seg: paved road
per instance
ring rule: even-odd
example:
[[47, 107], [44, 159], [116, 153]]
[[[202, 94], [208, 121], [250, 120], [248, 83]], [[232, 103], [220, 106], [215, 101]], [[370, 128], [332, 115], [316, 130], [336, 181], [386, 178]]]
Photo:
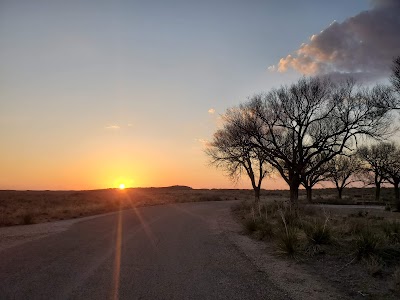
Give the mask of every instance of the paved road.
[[65, 231], [21, 244], [4, 250], [0, 252], [0, 299], [242, 299], [288, 299], [287, 295], [272, 284], [265, 273], [259, 271], [232, 241], [232, 233], [228, 230], [230, 202], [206, 202], [147, 207], [113, 214], [75, 223]]

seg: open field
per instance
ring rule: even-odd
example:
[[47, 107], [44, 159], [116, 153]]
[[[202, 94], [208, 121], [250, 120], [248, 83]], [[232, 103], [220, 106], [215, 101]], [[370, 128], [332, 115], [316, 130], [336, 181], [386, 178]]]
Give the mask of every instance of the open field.
[[[0, 191], [0, 226], [6, 226], [37, 223], [76, 218], [109, 212], [127, 208], [170, 203], [228, 200], [244, 200], [253, 198], [253, 190], [225, 189], [192, 189], [188, 187], [177, 186], [165, 188], [135, 188], [122, 190], [114, 189], [78, 191]], [[354, 188], [345, 190], [343, 199], [339, 201], [336, 197], [336, 189], [319, 189], [314, 191], [314, 203], [354, 204], [373, 201], [374, 189], [358, 189]], [[289, 196], [289, 191], [279, 190], [270, 191], [264, 190], [261, 197], [265, 200], [286, 200]], [[389, 203], [392, 196], [392, 189], [382, 189], [382, 198]], [[305, 202], [304, 191], [300, 191], [300, 201]]]
[[120, 209], [128, 209], [132, 207], [138, 207], [171, 203], [226, 200], [242, 200], [252, 197], [252, 191], [248, 190], [195, 190], [185, 187], [171, 187], [167, 188], [135, 188], [122, 190], [116, 189], [95, 190], [83, 191], [0, 191], [0, 226], [5, 226], [29, 224], [76, 218], [115, 211]]

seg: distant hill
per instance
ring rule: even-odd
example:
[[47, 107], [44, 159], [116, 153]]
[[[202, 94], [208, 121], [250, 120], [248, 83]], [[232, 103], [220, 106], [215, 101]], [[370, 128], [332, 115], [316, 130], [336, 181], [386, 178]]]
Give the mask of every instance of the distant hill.
[[193, 188], [188, 186], [176, 185], [172, 186], [162, 187], [142, 187], [132, 188], [135, 189], [140, 189], [144, 190], [148, 189], [155, 190], [183, 190], [187, 191], [189, 190], [193, 190]]

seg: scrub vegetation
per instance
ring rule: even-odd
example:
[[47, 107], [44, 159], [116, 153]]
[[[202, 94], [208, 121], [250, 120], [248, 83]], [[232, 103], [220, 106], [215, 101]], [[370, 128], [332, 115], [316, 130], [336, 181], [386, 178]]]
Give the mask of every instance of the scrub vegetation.
[[[360, 205], [359, 207], [341, 205], [339, 206], [309, 205], [304, 202], [294, 209], [288, 201], [261, 201], [257, 204], [253, 201], [242, 202], [232, 208], [235, 215], [243, 225], [244, 231], [255, 239], [261, 240], [268, 244], [278, 258], [294, 260], [331, 284], [346, 289], [346, 293], [351, 297], [363, 295], [368, 295], [368, 299], [395, 299], [400, 296], [399, 281], [400, 257], [400, 214]], [[372, 199], [374, 194], [372, 189], [367, 189]]]

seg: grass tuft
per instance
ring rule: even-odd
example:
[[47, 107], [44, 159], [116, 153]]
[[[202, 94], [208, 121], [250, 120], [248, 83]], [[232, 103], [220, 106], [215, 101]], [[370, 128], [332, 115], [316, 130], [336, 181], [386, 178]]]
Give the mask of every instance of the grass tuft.
[[33, 217], [32, 214], [28, 213], [25, 213], [22, 217], [22, 224], [25, 225], [29, 225], [34, 223]]
[[324, 222], [321, 221], [317, 219], [313, 220], [315, 221], [310, 223], [308, 222], [304, 222], [303, 225], [303, 229], [306, 235], [307, 239], [310, 244], [319, 245], [326, 245], [331, 244], [333, 240], [332, 235], [332, 233], [328, 223], [329, 219], [327, 217]]
[[387, 221], [383, 223], [382, 224], [382, 229], [385, 234], [391, 243], [400, 243], [400, 224], [399, 222], [391, 221], [393, 222]]
[[[288, 223], [286, 218], [287, 214], [286, 214], [282, 211], [280, 211], [282, 223], [283, 223], [283, 226], [278, 236], [278, 239], [277, 246], [280, 253], [285, 254], [291, 257], [295, 257], [299, 250], [299, 239], [297, 229]], [[291, 213], [289, 216], [292, 217]]]
[[358, 259], [362, 259], [363, 258], [367, 259], [373, 256], [375, 256], [379, 254], [380, 246], [382, 245], [382, 241], [381, 237], [373, 232], [369, 229], [364, 229], [366, 230], [361, 231], [359, 235], [356, 237], [355, 242], [356, 247], [355, 252]]
[[257, 223], [255, 219], [253, 218], [246, 218], [243, 224], [245, 229], [248, 233], [252, 233], [256, 231], [257, 227]]
[[256, 222], [257, 228], [257, 238], [261, 240], [267, 238], [273, 237], [274, 235], [274, 225], [269, 222], [269, 221], [265, 219], [261, 219]]

